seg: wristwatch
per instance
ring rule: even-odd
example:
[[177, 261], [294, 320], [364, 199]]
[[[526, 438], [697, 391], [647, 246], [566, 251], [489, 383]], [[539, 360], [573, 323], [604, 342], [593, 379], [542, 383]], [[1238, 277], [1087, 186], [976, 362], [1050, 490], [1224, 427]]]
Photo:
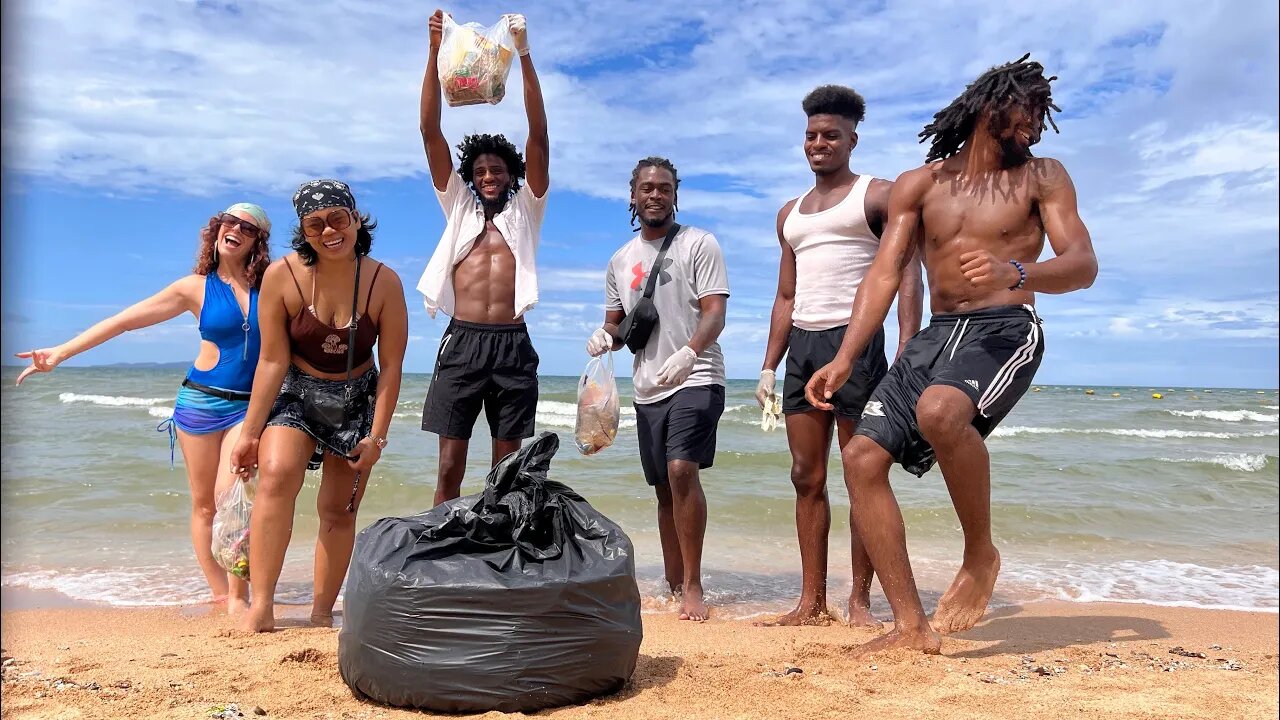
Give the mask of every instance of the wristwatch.
[[370, 436], [370, 439], [372, 439], [376, 447], [380, 450], [385, 449], [388, 444], [388, 439], [383, 436]]

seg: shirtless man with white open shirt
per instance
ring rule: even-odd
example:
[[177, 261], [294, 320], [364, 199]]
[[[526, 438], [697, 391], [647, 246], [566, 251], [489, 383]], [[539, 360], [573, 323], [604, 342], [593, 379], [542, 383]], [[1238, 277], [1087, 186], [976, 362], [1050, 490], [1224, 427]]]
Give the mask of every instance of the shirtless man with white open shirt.
[[455, 173], [449, 145], [440, 128], [441, 92], [437, 61], [442, 35], [443, 12], [438, 9], [430, 19], [430, 51], [421, 94], [421, 130], [436, 195], [446, 216], [446, 229], [417, 287], [423, 294], [428, 314], [443, 311], [452, 318], [443, 337], [423, 411], [422, 429], [440, 435], [438, 479], [434, 503], [459, 497], [472, 429], [483, 406], [490, 426], [493, 464], [519, 448], [523, 439], [533, 435], [538, 391], [537, 358], [522, 317], [538, 300], [535, 258], [548, 188], [549, 144], [543, 96], [530, 55], [524, 16], [506, 15], [519, 54], [529, 130], [524, 156], [502, 135], [472, 134], [458, 144], [460, 166]]

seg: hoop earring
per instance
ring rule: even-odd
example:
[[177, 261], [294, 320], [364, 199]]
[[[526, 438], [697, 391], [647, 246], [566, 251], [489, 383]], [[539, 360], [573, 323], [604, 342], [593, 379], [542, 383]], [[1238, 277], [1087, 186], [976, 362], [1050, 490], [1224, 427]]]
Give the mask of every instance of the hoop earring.
[[212, 255], [215, 269], [219, 265], [220, 259], [218, 249], [216, 241], [212, 248]]

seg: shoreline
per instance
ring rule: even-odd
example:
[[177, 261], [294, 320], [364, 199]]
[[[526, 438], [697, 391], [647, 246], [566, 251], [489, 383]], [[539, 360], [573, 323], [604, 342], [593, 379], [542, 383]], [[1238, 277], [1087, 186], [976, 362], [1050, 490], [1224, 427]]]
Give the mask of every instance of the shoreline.
[[[973, 630], [944, 638], [941, 657], [894, 651], [859, 660], [850, 651], [875, 633], [847, 627], [757, 628], [747, 621], [716, 619], [698, 625], [679, 621], [670, 613], [644, 614], [645, 638], [636, 672], [623, 691], [588, 704], [539, 713], [554, 718], [592, 718], [607, 714], [614, 720], [685, 717], [693, 710], [701, 718], [995, 717], [1246, 718], [1277, 715], [1277, 621], [1272, 613], [1175, 608], [1154, 605], [1049, 601], [995, 609]], [[272, 718], [421, 718], [429, 715], [354, 700], [337, 673], [337, 630], [305, 627], [305, 606], [282, 606], [281, 631], [252, 637], [231, 631], [229, 618], [206, 606], [155, 608], [64, 607], [14, 610], [6, 601], [2, 616], [5, 662], [1, 702], [4, 718], [208, 717], [213, 707], [235, 702], [248, 718], [258, 705]]]
[[[1259, 394], [1280, 395], [1280, 387], [1198, 385], [1181, 385], [1165, 383], [1117, 384], [1099, 381], [1094, 383], [1080, 382], [1040, 382], [1034, 384], [1041, 388], [1087, 389], [1092, 388], [1201, 392], [1206, 391], [1253, 391]], [[141, 371], [171, 371], [181, 374], [186, 372], [192, 364], [191, 360], [81, 364], [74, 359], [59, 366], [60, 369], [80, 370]], [[11, 362], [7, 359], [0, 363], [0, 371], [14, 374], [26, 367], [26, 363]], [[576, 379], [581, 375], [579, 370], [567, 374], [549, 373], [539, 373], [539, 378]], [[749, 383], [754, 385], [758, 380], [757, 376], [745, 375], [741, 377], [726, 377], [727, 382]], [[630, 380], [629, 365], [622, 364], [615, 372], [616, 377]], [[431, 376], [431, 371], [406, 371], [405, 375]]]
[[[13, 585], [0, 585], [0, 607], [5, 612], [62, 609], [87, 610], [172, 610], [184, 613], [217, 612], [211, 604], [174, 602], [159, 604], [120, 605], [73, 597], [57, 590]], [[1251, 607], [1228, 605], [1206, 605], [1176, 601], [1162, 602], [1137, 599], [1101, 599], [1077, 600], [1058, 598], [1044, 598], [1020, 600], [1002, 598], [997, 594], [988, 605], [989, 613], [1009, 608], [1023, 608], [1044, 605], [1082, 606], [1101, 605], [1132, 606], [1179, 610], [1237, 613], [1280, 616], [1280, 607]], [[773, 607], [759, 609], [760, 603], [736, 602], [721, 606], [729, 613], [725, 620], [750, 623], [780, 615], [791, 608], [791, 599]], [[669, 598], [651, 597], [642, 592], [642, 615], [659, 615], [668, 611]], [[873, 610], [878, 616], [890, 614], [883, 596], [873, 594]], [[276, 608], [309, 608], [310, 600], [293, 602], [277, 598]], [[836, 588], [832, 608], [840, 605], [842, 588]], [[340, 595], [336, 608], [341, 611], [343, 600]], [[929, 610], [932, 602], [925, 603]], [[926, 599], [932, 595], [926, 592]]]

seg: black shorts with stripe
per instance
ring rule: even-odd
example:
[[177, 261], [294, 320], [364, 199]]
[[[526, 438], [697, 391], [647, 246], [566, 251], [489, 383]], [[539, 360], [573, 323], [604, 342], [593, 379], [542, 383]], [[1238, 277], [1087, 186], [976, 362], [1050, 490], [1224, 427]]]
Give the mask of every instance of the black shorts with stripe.
[[928, 327], [914, 335], [869, 399], [855, 433], [873, 439], [907, 470], [920, 477], [936, 462], [934, 451], [920, 433], [916, 419], [916, 404], [929, 385], [953, 386], [967, 394], [977, 409], [972, 424], [985, 439], [1029, 388], [1042, 359], [1044, 345], [1040, 319], [1031, 305], [993, 307], [969, 313], [934, 315]]

